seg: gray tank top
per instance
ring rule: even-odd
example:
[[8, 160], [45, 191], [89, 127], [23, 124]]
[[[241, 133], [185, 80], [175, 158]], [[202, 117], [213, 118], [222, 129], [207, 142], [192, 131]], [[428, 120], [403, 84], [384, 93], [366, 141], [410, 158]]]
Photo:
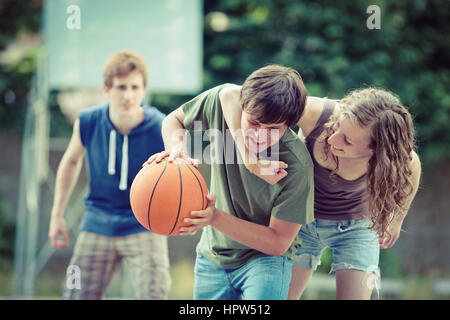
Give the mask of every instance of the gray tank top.
[[342, 220], [348, 220], [353, 219], [357, 220], [366, 219], [368, 216], [368, 198], [366, 174], [357, 179], [352, 181], [346, 180], [337, 175], [330, 178], [330, 170], [320, 165], [316, 160], [313, 153], [313, 147], [316, 140], [324, 130], [324, 125], [330, 118], [335, 108], [336, 102], [325, 98], [323, 110], [315, 127], [305, 139], [305, 143], [311, 155], [314, 165], [315, 201], [315, 219]]

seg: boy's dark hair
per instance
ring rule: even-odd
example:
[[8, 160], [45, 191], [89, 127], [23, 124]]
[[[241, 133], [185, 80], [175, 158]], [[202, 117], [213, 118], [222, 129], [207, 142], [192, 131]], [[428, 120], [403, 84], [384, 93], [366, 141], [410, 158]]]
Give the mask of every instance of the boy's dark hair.
[[248, 76], [243, 85], [240, 94], [240, 100], [243, 110], [257, 116], [256, 120], [262, 123], [284, 123], [288, 126], [296, 125], [303, 113], [307, 96], [307, 92], [300, 75], [297, 71], [291, 68], [278, 65], [268, 65], [268, 66], [258, 69]]

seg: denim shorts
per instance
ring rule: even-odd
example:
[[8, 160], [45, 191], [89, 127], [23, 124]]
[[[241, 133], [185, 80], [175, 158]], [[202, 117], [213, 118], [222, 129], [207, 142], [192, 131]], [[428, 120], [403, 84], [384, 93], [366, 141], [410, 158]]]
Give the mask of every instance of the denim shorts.
[[283, 256], [266, 256], [255, 258], [238, 268], [230, 269], [224, 269], [217, 266], [197, 251], [197, 257], [195, 265], [194, 298], [196, 300], [286, 300], [291, 279], [293, 261]]
[[302, 240], [302, 245], [298, 249], [296, 258], [294, 262], [294, 266], [298, 266], [303, 268], [316, 270], [318, 265], [320, 265], [320, 258], [324, 249], [328, 247], [332, 250], [334, 259], [330, 273], [338, 270], [349, 269], [355, 269], [375, 273], [379, 282], [379, 244], [377, 232], [368, 229], [373, 223], [369, 220], [330, 220], [316, 219], [312, 222], [302, 226], [299, 234]]

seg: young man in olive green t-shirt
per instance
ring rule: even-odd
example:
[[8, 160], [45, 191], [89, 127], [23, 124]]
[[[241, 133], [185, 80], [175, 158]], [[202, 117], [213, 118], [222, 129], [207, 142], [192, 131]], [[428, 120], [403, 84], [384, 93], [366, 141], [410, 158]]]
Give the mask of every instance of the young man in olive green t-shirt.
[[[286, 299], [291, 277], [292, 259], [295, 255], [295, 246], [299, 245], [297, 235], [301, 226], [313, 220], [313, 165], [305, 145], [289, 127], [298, 122], [303, 112], [307, 94], [300, 76], [294, 69], [272, 65], [257, 70], [248, 77], [240, 89], [230, 84], [222, 85], [208, 90], [175, 110], [163, 121], [162, 132], [166, 151], [152, 156], [147, 163], [169, 157], [169, 161], [179, 158], [198, 166], [198, 160], [189, 158], [184, 137], [186, 130], [205, 130], [210, 133], [211, 169], [210, 193], [208, 197], [208, 206], [205, 210], [192, 212], [193, 219], [185, 219], [193, 226], [184, 228], [184, 234], [193, 234], [198, 230], [204, 228], [197, 250], [194, 291], [194, 299]], [[253, 160], [247, 169], [235, 148], [251, 150], [246, 156]], [[242, 116], [233, 114], [233, 107], [225, 110], [221, 107], [234, 101], [242, 106]], [[256, 170], [271, 170], [269, 183], [252, 174]], [[229, 130], [228, 123], [240, 117], [240, 130]]]

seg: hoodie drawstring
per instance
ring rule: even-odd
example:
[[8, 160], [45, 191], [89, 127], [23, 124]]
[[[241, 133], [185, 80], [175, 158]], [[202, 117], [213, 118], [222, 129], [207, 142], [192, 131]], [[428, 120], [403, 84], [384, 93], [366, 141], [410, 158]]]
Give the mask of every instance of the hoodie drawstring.
[[[119, 189], [122, 190], [127, 190], [128, 170], [128, 135], [124, 135], [124, 138], [122, 148], [122, 156], [120, 176], [120, 180]], [[111, 130], [109, 140], [109, 148], [108, 171], [108, 175], [115, 175], [116, 149], [116, 138], [117, 134], [115, 130]]]
[[114, 175], [115, 173], [116, 150], [116, 132], [115, 130], [111, 130], [110, 132], [109, 141], [109, 149], [108, 168], [108, 174], [110, 175]]
[[128, 169], [128, 135], [124, 135], [124, 139], [122, 147], [122, 157], [121, 172], [119, 188], [121, 190], [125, 190], [127, 189]]

